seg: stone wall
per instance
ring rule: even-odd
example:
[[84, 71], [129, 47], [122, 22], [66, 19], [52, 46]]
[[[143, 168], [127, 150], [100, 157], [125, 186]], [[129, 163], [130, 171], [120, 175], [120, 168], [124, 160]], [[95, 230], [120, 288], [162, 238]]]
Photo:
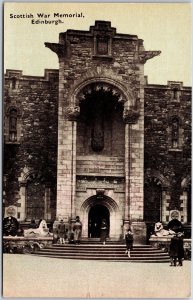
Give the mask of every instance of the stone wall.
[[[7, 206], [13, 204], [17, 204], [20, 218], [25, 215], [23, 204], [25, 197], [22, 193], [22, 183], [27, 181], [24, 177], [29, 175], [28, 173], [37, 173], [48, 186], [52, 181], [51, 196], [52, 217], [55, 215], [56, 203], [56, 166], [57, 144], [57, 120], [58, 82], [57, 71], [49, 71], [47, 70], [44, 77], [23, 76], [20, 71], [14, 71], [8, 70], [5, 76], [5, 102], [4, 110], [5, 114], [4, 129], [5, 142], [4, 155], [4, 177], [5, 181], [4, 190], [4, 205]], [[190, 179], [190, 161], [191, 131], [191, 89], [180, 84], [178, 99], [173, 99], [173, 88], [170, 82], [166, 86], [155, 85], [145, 85], [145, 92], [145, 181], [152, 177], [154, 181], [161, 183], [162, 191], [162, 220], [167, 223], [169, 220], [169, 211], [176, 208], [181, 212], [183, 222], [187, 222], [188, 198]], [[110, 175], [124, 177], [124, 158], [117, 148], [117, 157], [103, 156], [98, 160], [97, 154], [95, 161], [93, 155], [86, 155], [88, 151], [84, 152], [84, 149], [80, 142], [81, 138], [77, 131], [78, 140], [77, 147], [76, 169], [77, 175], [83, 175], [94, 176], [102, 174], [107, 176]], [[18, 140], [14, 143], [9, 141], [8, 112], [10, 107], [16, 107], [19, 112], [19, 133]], [[180, 120], [180, 143], [178, 149], [172, 149], [170, 134], [170, 120], [173, 115], [178, 116]], [[14, 89], [12, 87], [12, 79], [17, 78]], [[134, 160], [137, 152], [133, 151], [132, 156]], [[140, 192], [136, 185], [135, 192]], [[120, 149], [124, 150], [123, 147], [120, 142]], [[61, 141], [64, 145], [68, 140]], [[138, 170], [142, 170], [142, 165]], [[132, 127], [138, 127], [137, 124]], [[25, 188], [23, 192], [25, 194]]]
[[[191, 154], [191, 88], [183, 86], [182, 82], [170, 82], [166, 85], [148, 85], [144, 77], [144, 63], [160, 53], [160, 51], [145, 51], [142, 40], [135, 35], [118, 34], [109, 22], [102, 22], [98, 21], [87, 31], [69, 30], [59, 35], [59, 44], [45, 43], [59, 57], [59, 70], [46, 70], [44, 77], [23, 76], [21, 71], [8, 70], [5, 76], [4, 131], [5, 142], [4, 155], [4, 207], [12, 204], [18, 207], [18, 220], [24, 220], [26, 212], [26, 190], [28, 181], [41, 185], [43, 191], [42, 196], [44, 203], [44, 217], [50, 220], [59, 214], [73, 217], [78, 214], [85, 218], [82, 208], [87, 203], [87, 218], [89, 206], [95, 203], [86, 200], [96, 195], [98, 183], [103, 190], [105, 195], [111, 204], [110, 209], [117, 227], [112, 231], [115, 236], [121, 234], [121, 228], [124, 220], [131, 220], [136, 226], [136, 234], [140, 234], [142, 226], [138, 223], [143, 222], [144, 212], [144, 181], [146, 194], [146, 187], [149, 183], [158, 185], [161, 192], [161, 204], [159, 208], [162, 222], [169, 222], [170, 210], [177, 209], [180, 213], [182, 222], [187, 222], [188, 216], [187, 211], [190, 211], [190, 200]], [[103, 150], [97, 153], [92, 150], [90, 141], [91, 129], [86, 128], [81, 110], [85, 102], [91, 95], [95, 95], [100, 92], [112, 101], [114, 109], [110, 119], [105, 118], [105, 142]], [[13, 107], [17, 112], [17, 131], [14, 135], [14, 141], [10, 139], [10, 129], [9, 124], [10, 112]], [[178, 127], [177, 138], [173, 133], [173, 119], [178, 119]], [[116, 180], [123, 180], [120, 187], [116, 188]], [[31, 193], [35, 192], [35, 186]]]
[[[145, 85], [145, 105], [144, 109], [145, 115], [145, 124], [144, 128], [145, 132], [144, 140], [145, 158], [144, 167], [145, 165], [145, 180], [148, 184], [148, 180], [153, 180], [162, 186], [162, 221], [167, 223], [169, 220], [169, 211], [173, 209], [179, 210], [181, 214], [181, 221], [187, 223], [187, 195], [190, 184], [191, 168], [191, 98], [191, 88], [182, 86], [184, 84], [180, 82], [171, 82], [169, 81], [167, 85]], [[178, 118], [179, 122], [178, 144], [175, 148], [172, 144], [172, 117]]]
[[[17, 217], [23, 221], [25, 218], [25, 190], [28, 180], [35, 180], [37, 184], [41, 184], [45, 191], [43, 198], [49, 198], [48, 208], [49, 212], [47, 216], [51, 219], [55, 217], [56, 201], [56, 184], [57, 130], [58, 89], [58, 70], [45, 70], [45, 77], [24, 76], [21, 71], [7, 70], [5, 77], [5, 95], [4, 110], [5, 114], [4, 125], [4, 136], [5, 140], [4, 151], [4, 207], [14, 203], [18, 208]], [[14, 107], [17, 111], [17, 139], [13, 141], [10, 140], [9, 135], [10, 126], [9, 121], [9, 110]], [[45, 194], [49, 192], [49, 196]]]

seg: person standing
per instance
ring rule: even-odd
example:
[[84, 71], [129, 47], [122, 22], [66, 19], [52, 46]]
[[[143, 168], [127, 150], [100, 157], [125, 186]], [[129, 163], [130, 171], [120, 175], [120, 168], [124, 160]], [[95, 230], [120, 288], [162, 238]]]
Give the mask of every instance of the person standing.
[[62, 218], [58, 226], [58, 234], [60, 242], [60, 244], [65, 244], [65, 233], [66, 233], [65, 229], [65, 225], [63, 221], [63, 220]]
[[133, 248], [133, 234], [130, 228], [127, 230], [126, 236], [125, 234], [126, 249], [126, 254], [127, 252], [129, 259], [130, 257], [130, 252]]
[[182, 263], [182, 259], [184, 258], [184, 254], [183, 239], [183, 234], [182, 232], [178, 232], [177, 234], [178, 240], [178, 256], [177, 254], [179, 266], [180, 266], [184, 265]]
[[108, 235], [108, 227], [106, 219], [103, 219], [101, 225], [101, 237], [100, 239], [104, 246], [106, 243], [106, 239]]
[[73, 227], [74, 235], [74, 243], [76, 244], [80, 244], [81, 235], [82, 231], [82, 224], [80, 220], [79, 216], [76, 216], [76, 220]]
[[170, 266], [176, 266], [177, 259], [178, 255], [178, 249], [179, 243], [178, 238], [176, 233], [171, 239], [170, 245], [170, 249], [169, 253], [170, 257], [170, 262], [171, 262]]

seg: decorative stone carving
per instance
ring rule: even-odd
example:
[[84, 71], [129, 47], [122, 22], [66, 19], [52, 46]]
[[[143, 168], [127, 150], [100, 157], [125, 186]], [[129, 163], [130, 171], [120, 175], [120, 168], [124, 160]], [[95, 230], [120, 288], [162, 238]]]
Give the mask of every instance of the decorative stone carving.
[[31, 228], [24, 230], [24, 236], [27, 237], [42, 237], [51, 236], [52, 234], [50, 233], [45, 220], [42, 220], [40, 223], [39, 227], [37, 228]]
[[63, 44], [55, 43], [43, 43], [46, 45], [44, 46], [48, 48], [52, 51], [56, 53], [59, 58], [60, 58], [64, 57], [69, 58], [71, 54], [71, 48], [69, 40], [68, 42], [67, 40], [63, 46]]
[[105, 191], [105, 189], [96, 189], [96, 194], [99, 195], [104, 195]]
[[139, 52], [139, 57], [138, 55], [139, 62], [144, 64], [145, 62], [146, 64], [146, 61], [152, 58], [161, 54], [161, 51], [143, 51]]
[[116, 87], [110, 84], [109, 84], [102, 82], [97, 82], [87, 85], [77, 96], [78, 100], [79, 98], [79, 102], [80, 102], [86, 99], [86, 95], [90, 95], [91, 93], [100, 91], [106, 93], [111, 92], [114, 97], [115, 95], [118, 99], [118, 102], [124, 102], [125, 99], [123, 97], [120, 90]]
[[65, 108], [65, 112], [64, 113], [66, 117], [69, 121], [76, 121], [80, 113], [80, 107], [78, 106], [69, 106]]
[[5, 210], [5, 218], [8, 217], [15, 217], [16, 219], [17, 213], [17, 207], [12, 205], [10, 206], [8, 206]]
[[102, 55], [108, 55], [108, 38], [105, 36], [98, 36], [97, 39], [97, 54]]
[[110, 22], [101, 21], [97, 21], [96, 20], [94, 28], [92, 25], [91, 28], [91, 32], [93, 33], [94, 37], [94, 57], [103, 57], [107, 58], [112, 59], [112, 39], [115, 33], [115, 28], [112, 28]]
[[123, 118], [126, 124], [127, 123], [132, 124], [136, 123], [139, 117], [139, 111], [135, 109], [131, 108], [127, 109], [129, 108], [124, 108], [123, 114]]
[[175, 209], [176, 210], [171, 210], [170, 213], [170, 218], [169, 216], [170, 220], [176, 219], [179, 220], [181, 220], [181, 218], [180, 211]]

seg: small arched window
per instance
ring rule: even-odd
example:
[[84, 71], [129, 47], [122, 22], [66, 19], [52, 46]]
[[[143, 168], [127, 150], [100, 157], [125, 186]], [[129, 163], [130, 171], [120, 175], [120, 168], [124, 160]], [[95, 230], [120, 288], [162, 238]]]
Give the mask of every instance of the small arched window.
[[11, 108], [13, 109], [10, 109], [9, 116], [9, 141], [13, 142], [17, 141], [17, 110], [15, 108]]
[[176, 117], [175, 116], [172, 120], [171, 132], [172, 138], [171, 136], [172, 144], [172, 148], [174, 149], [179, 147], [179, 119]]

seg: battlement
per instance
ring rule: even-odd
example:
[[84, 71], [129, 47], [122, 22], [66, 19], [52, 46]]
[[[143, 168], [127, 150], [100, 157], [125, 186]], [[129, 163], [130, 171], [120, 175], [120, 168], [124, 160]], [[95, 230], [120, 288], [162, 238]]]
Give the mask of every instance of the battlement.
[[53, 79], [58, 79], [59, 77], [59, 70], [57, 69], [45, 69], [44, 72], [44, 76], [39, 76], [27, 75], [23, 75], [23, 71], [21, 70], [19, 70], [7, 69], [5, 75], [5, 79], [26, 80], [34, 80], [45, 81], [49, 81]]

